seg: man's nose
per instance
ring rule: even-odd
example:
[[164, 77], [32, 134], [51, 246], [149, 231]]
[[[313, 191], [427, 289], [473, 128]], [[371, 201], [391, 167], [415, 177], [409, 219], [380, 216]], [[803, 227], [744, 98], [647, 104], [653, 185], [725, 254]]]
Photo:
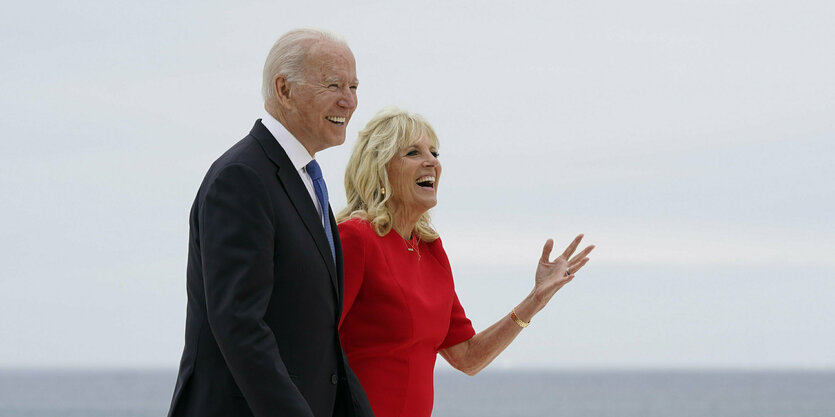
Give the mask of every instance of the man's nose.
[[342, 96], [339, 101], [339, 105], [344, 108], [352, 110], [357, 107], [357, 99], [355, 90], [348, 88], [343, 92]]

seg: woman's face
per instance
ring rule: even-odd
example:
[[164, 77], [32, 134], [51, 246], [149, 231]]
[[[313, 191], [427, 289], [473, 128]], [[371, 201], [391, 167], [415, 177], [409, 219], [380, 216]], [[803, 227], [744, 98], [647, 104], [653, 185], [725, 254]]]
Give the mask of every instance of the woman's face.
[[405, 148], [398, 150], [387, 166], [387, 173], [392, 190], [386, 190], [390, 193], [389, 204], [395, 211], [402, 210], [415, 215], [421, 215], [436, 205], [437, 201], [437, 190], [441, 169], [441, 164], [437, 158], [438, 152], [431, 139], [423, 136], [419, 141]]

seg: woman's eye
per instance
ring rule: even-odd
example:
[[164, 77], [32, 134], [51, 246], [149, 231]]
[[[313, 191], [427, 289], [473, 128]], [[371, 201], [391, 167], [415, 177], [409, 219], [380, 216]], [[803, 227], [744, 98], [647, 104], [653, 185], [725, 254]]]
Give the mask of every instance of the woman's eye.
[[436, 158], [438, 158], [440, 154], [436, 151], [432, 151], [431, 154]]
[[410, 156], [414, 156], [418, 155], [418, 151], [416, 150], [411, 150], [405, 155]]

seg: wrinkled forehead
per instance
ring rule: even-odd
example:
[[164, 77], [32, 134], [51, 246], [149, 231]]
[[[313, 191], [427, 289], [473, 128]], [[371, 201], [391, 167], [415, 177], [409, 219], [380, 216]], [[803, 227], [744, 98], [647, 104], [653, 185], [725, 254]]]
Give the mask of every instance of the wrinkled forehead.
[[305, 61], [305, 75], [318, 80], [329, 81], [340, 81], [355, 82], [357, 81], [355, 60], [350, 48], [343, 44], [330, 41], [317, 41], [310, 44]]

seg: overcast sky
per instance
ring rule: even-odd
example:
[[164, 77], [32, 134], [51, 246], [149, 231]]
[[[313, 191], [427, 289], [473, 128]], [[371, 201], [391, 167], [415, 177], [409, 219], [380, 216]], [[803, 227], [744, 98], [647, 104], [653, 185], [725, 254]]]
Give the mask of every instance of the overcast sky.
[[531, 289], [536, 261], [545, 238], [554, 237], [561, 247], [580, 231], [598, 247], [577, 280], [564, 288], [493, 366], [501, 368], [835, 368], [835, 185], [835, 3], [828, 1], [598, 1], [583, 1], [353, 2], [164, 2], [32, 1], [6, 6], [0, 18], [0, 223], [0, 367], [177, 367], [183, 342], [188, 211], [207, 167], [226, 149], [246, 134], [263, 110], [260, 92], [262, 64], [273, 41], [291, 28], [314, 25], [345, 35], [357, 59], [359, 106], [349, 126], [347, 144], [318, 154], [336, 210], [344, 206], [343, 171], [358, 130], [382, 106], [393, 104], [424, 114], [440, 135], [443, 170], [434, 218], [453, 266], [459, 296], [478, 330], [505, 315]]

